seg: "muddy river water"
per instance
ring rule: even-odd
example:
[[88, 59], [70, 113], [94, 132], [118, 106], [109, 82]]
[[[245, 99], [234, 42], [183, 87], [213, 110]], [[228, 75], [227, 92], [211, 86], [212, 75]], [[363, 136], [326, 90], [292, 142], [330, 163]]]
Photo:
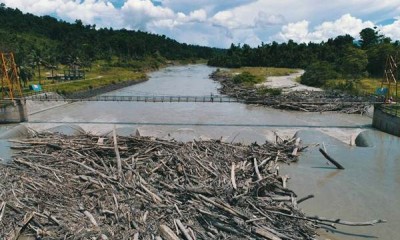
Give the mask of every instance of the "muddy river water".
[[[155, 103], [133, 102], [77, 102], [29, 115], [29, 122], [24, 124], [36, 130], [41, 130], [63, 124], [78, 125], [87, 131], [97, 134], [103, 134], [111, 130], [114, 124], [125, 131], [139, 130], [140, 134], [184, 140], [196, 138], [222, 138], [227, 141], [260, 142], [273, 138], [272, 132], [276, 132], [282, 136], [292, 136], [296, 133], [302, 139], [303, 145], [309, 145], [308, 150], [301, 155], [299, 163], [281, 167], [282, 171], [290, 176], [289, 186], [301, 197], [312, 193], [316, 197], [301, 204], [301, 208], [308, 214], [355, 221], [364, 221], [374, 219], [387, 219], [388, 223], [370, 227], [339, 227], [334, 234], [323, 235], [322, 239], [368, 239], [372, 238], [387, 239], [400, 239], [400, 156], [400, 142], [398, 138], [371, 129], [371, 118], [366, 116], [331, 113], [297, 113], [235, 103]], [[207, 78], [214, 69], [203, 65], [189, 65], [169, 67], [150, 74], [149, 81], [106, 94], [126, 96], [133, 95], [162, 95], [166, 96], [179, 95], [203, 96], [217, 93], [218, 84]], [[315, 144], [325, 145], [329, 154], [347, 168], [342, 171], [336, 170], [325, 161]], [[348, 144], [351, 136], [355, 137], [361, 132], [358, 140], [364, 142], [367, 147], [355, 147]]]

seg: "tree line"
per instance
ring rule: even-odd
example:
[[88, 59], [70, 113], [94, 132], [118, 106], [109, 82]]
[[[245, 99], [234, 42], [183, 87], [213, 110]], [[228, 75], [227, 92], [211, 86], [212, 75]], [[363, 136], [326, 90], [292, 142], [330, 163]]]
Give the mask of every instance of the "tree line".
[[0, 51], [15, 53], [17, 65], [21, 67], [21, 77], [31, 74], [28, 70], [41, 65], [51, 69], [59, 64], [69, 65], [78, 64], [89, 67], [93, 61], [100, 60], [111, 62], [111, 59], [117, 59], [117, 63], [112, 63], [124, 67], [136, 67], [132, 62], [146, 58], [161, 58], [171, 60], [207, 59], [216, 53], [224, 50], [220, 49], [180, 43], [163, 35], [152, 34], [147, 32], [122, 29], [116, 30], [109, 28], [98, 28], [94, 25], [84, 25], [81, 20], [76, 20], [74, 24], [62, 21], [50, 16], [36, 16], [32, 14], [22, 12], [18, 9], [7, 8], [5, 4], [0, 4]]
[[301, 81], [306, 84], [314, 86], [323, 86], [327, 80], [340, 79], [356, 80], [362, 77], [370, 76], [375, 77], [382, 77], [386, 61], [388, 55], [396, 56], [400, 49], [400, 43], [382, 35], [376, 28], [365, 28], [360, 33], [360, 40], [356, 41], [351, 35], [343, 35], [332, 38], [320, 43], [297, 43], [292, 40], [282, 43], [273, 42], [269, 44], [263, 44], [255, 48], [251, 48], [248, 44], [240, 45], [232, 44], [225, 53], [216, 55], [209, 60], [208, 64], [212, 66], [225, 67], [232, 68], [244, 66], [253, 66], [299, 68], [306, 69], [306, 73], [302, 77]]

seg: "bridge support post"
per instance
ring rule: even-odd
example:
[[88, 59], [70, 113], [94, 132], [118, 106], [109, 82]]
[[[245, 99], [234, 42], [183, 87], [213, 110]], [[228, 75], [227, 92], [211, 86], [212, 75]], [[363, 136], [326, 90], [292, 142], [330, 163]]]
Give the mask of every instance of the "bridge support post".
[[28, 120], [28, 116], [27, 112], [26, 101], [25, 99], [14, 99], [16, 100], [3, 101], [1, 102], [0, 107], [0, 124], [11, 123], [17, 123], [24, 122]]

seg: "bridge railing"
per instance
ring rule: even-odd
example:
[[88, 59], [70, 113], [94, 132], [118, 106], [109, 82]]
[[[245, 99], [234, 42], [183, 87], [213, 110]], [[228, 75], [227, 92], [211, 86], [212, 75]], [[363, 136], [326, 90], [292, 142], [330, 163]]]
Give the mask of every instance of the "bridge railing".
[[238, 100], [234, 98], [223, 96], [96, 96], [98, 97], [93, 97], [86, 100], [91, 101], [126, 101], [147, 102], [238, 102]]
[[[106, 95], [80, 99], [80, 98], [71, 99], [67, 98], [63, 98], [58, 95], [47, 94], [46, 93], [38, 95], [30, 96], [29, 99], [35, 101], [67, 101], [71, 102], [84, 101], [103, 101], [126, 102], [216, 102], [224, 103], [231, 102], [236, 102], [254, 104], [261, 104], [263, 105], [276, 104], [278, 100], [269, 98], [263, 99], [251, 98], [251, 97], [244, 100], [226, 96], [220, 95], [192, 96], [162, 96], [148, 95], [126, 96], [114, 96]], [[378, 99], [371, 98], [371, 99], [361, 99], [351, 99], [347, 100], [345, 99], [339, 102], [343, 104], [363, 103], [372, 104], [379, 103]], [[294, 103], [301, 104], [301, 103], [308, 104], [315, 104], [313, 105], [323, 104], [338, 103], [338, 100], [327, 99], [315, 100], [303, 101], [301, 102], [297, 101]], [[289, 99], [286, 103], [292, 103]]]
[[38, 95], [30, 96], [29, 100], [38, 101], [112, 101], [119, 102], [117, 101], [124, 102], [241, 102], [238, 99], [220, 95], [196, 96], [136, 96], [107, 96], [109, 95], [90, 97], [92, 98], [76, 99], [61, 98], [58, 96], [42, 94]]

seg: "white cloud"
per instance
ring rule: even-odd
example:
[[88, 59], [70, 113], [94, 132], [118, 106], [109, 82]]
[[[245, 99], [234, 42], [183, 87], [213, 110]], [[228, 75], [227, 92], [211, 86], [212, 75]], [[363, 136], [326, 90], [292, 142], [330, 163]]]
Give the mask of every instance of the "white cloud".
[[380, 26], [381, 33], [382, 33], [386, 36], [391, 38], [393, 40], [400, 40], [400, 16], [396, 18], [396, 19], [392, 24], [384, 26]]
[[24, 12], [28, 12], [39, 15], [51, 15], [56, 14], [58, 17], [68, 21], [73, 21], [78, 19], [82, 20], [85, 24], [96, 24], [99, 26], [110, 26], [110, 22], [119, 27], [120, 22], [118, 11], [111, 2], [102, 0], [88, 0], [82, 1], [60, 0], [0, 0], [1, 3], [5, 3], [7, 7], [17, 8]]
[[103, 1], [87, 0], [81, 3], [77, 2], [66, 1], [64, 0], [64, 4], [59, 5], [54, 11], [58, 16], [64, 19], [70, 20], [74, 20], [78, 19], [82, 20], [86, 24], [95, 24], [101, 27], [109, 27], [111, 22], [116, 26], [120, 27], [122, 23], [122, 19], [119, 18], [118, 10], [114, 7], [112, 3]]
[[286, 21], [285, 17], [281, 14], [276, 14], [278, 15], [273, 14], [269, 14], [264, 11], [260, 11], [255, 18], [254, 21], [256, 27], [266, 27], [274, 25], [281, 25], [285, 23], [286, 23]]
[[295, 23], [290, 23], [282, 27], [282, 32], [277, 35], [277, 40], [280, 41], [286, 41], [290, 39], [294, 40], [295, 41], [309, 41], [308, 39], [310, 34], [308, 28], [309, 30], [309, 22], [305, 20]]
[[205, 10], [201, 9], [193, 11], [189, 14], [188, 20], [189, 18], [189, 21], [194, 21], [203, 22], [207, 20], [207, 12]]
[[315, 27], [313, 31], [309, 31], [309, 22], [305, 20], [298, 22], [294, 23], [290, 23], [282, 27], [281, 32], [274, 36], [272, 39], [282, 42], [283, 41], [293, 40], [296, 42], [319, 42], [327, 40], [327, 39], [336, 37], [336, 36], [348, 34], [356, 38], [358, 37], [360, 31], [365, 28], [374, 26], [373, 22], [367, 21], [363, 22], [362, 20], [351, 16], [350, 14], [346, 14], [337, 20], [332, 22], [325, 22]]
[[129, 28], [147, 30], [147, 24], [153, 21], [156, 21], [172, 19], [175, 17], [175, 13], [170, 9], [159, 6], [155, 6], [150, 0], [127, 0], [121, 9], [122, 17], [125, 25]]
[[[283, 41], [290, 39], [297, 41], [320, 41], [347, 33], [355, 37], [364, 27], [372, 27], [374, 22], [379, 22], [383, 20], [400, 16], [399, 0], [337, 0], [328, 2], [319, 0], [287, 0], [283, 1], [269, 0], [232, 0], [228, 1], [218, 0], [80, 0], [0, 0], [0, 3], [4, 3], [9, 7], [18, 8], [24, 12], [29, 12], [39, 15], [51, 15], [72, 22], [76, 19], [81, 19], [84, 24], [95, 24], [99, 27], [138, 29], [160, 34], [164, 34], [181, 42], [222, 47], [229, 47], [230, 43], [246, 43], [254, 46], [274, 40]], [[394, 39], [400, 39], [400, 17], [392, 24], [380, 27], [382, 33]]]

